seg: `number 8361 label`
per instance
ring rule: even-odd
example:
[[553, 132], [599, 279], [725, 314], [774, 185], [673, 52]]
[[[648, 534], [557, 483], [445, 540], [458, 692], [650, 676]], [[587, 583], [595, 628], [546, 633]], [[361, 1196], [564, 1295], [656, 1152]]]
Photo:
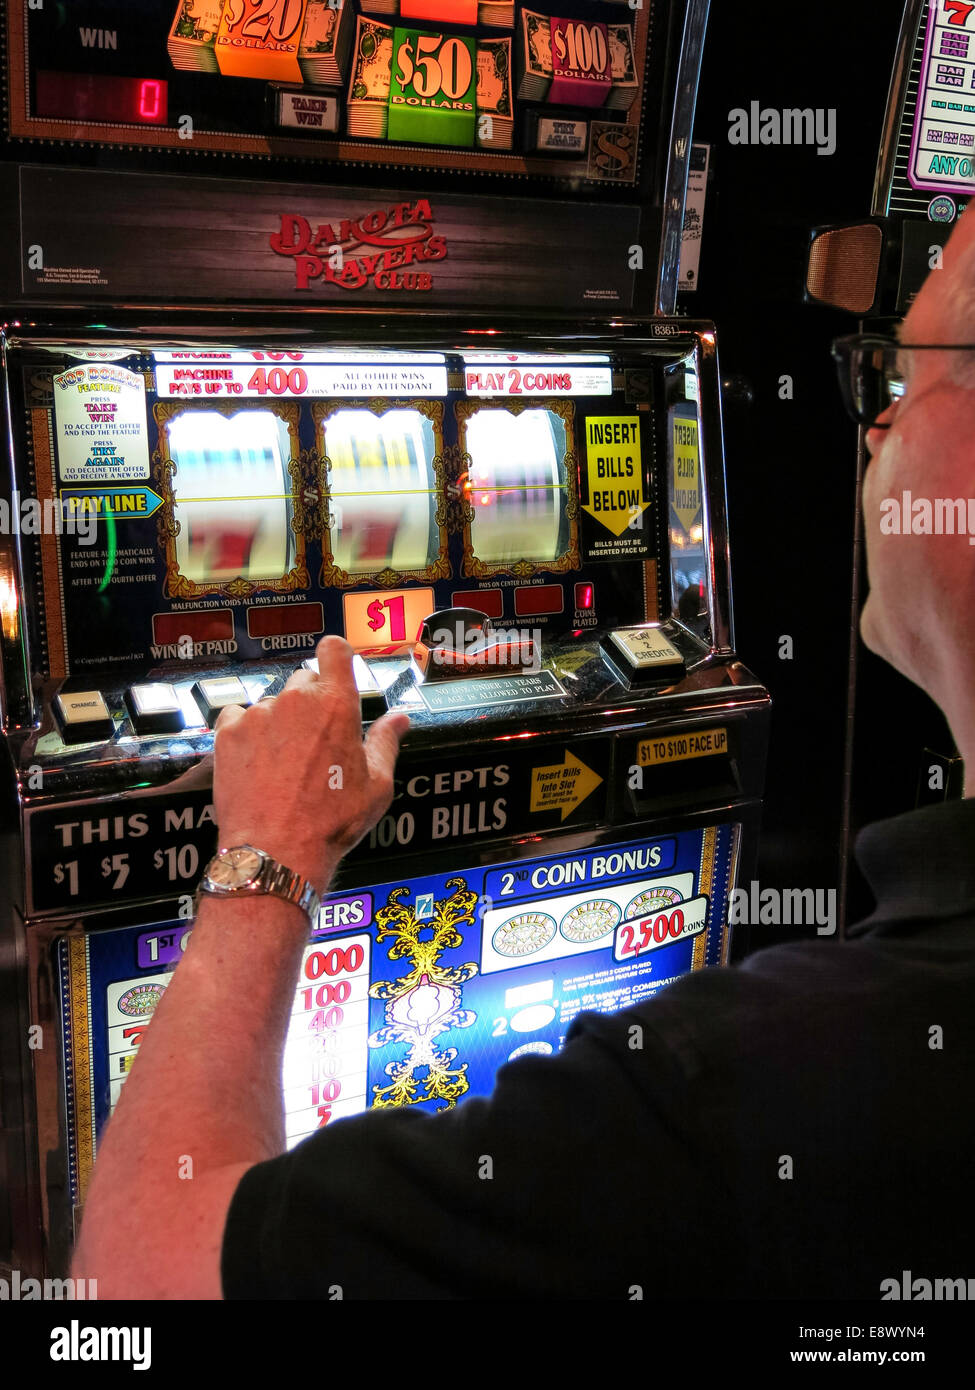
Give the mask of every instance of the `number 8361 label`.
[[651, 911], [640, 917], [621, 923], [616, 932], [614, 944], [614, 958], [618, 961], [629, 960], [698, 935], [706, 929], [709, 898], [704, 895], [674, 905], [668, 904], [655, 911]]

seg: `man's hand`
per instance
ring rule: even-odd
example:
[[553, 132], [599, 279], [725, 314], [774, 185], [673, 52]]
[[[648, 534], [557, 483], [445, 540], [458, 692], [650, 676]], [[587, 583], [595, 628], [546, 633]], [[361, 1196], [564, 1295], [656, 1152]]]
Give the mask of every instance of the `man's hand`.
[[405, 713], [388, 713], [374, 723], [363, 743], [359, 700], [352, 669], [352, 648], [342, 638], [325, 636], [317, 647], [319, 673], [302, 668], [291, 676], [282, 692], [249, 708], [231, 707], [223, 710], [216, 723], [214, 798], [221, 847], [250, 843], [308, 879], [322, 893], [338, 859], [361, 839], [388, 807], [393, 797], [393, 771], [401, 738], [410, 724]]

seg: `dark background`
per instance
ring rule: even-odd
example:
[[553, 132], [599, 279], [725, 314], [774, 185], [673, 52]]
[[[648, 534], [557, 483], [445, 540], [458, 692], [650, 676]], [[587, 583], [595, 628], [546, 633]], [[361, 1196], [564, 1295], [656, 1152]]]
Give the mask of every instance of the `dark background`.
[[[711, 167], [698, 291], [681, 299], [685, 310], [716, 320], [723, 378], [742, 376], [754, 391], [751, 406], [725, 393], [725, 429], [737, 645], [742, 657], [770, 688], [774, 701], [766, 810], [757, 877], [763, 887], [840, 887], [856, 492], [857, 430], [842, 408], [828, 346], [834, 336], [859, 331], [853, 316], [803, 304], [804, 259], [811, 228], [868, 216], [902, 9], [897, 0], [858, 6], [835, 0], [785, 11], [754, 0], [715, 1], [705, 51], [695, 139], [711, 144]], [[857, 710], [851, 818], [854, 826], [914, 807], [921, 747], [948, 747], [947, 729], [927, 698], [856, 641]], [[836, 108], [837, 149], [831, 157], [804, 147], [738, 146], [728, 143], [729, 112], [754, 100], [770, 108]], [[873, 900], [857, 872], [849, 884], [848, 921], [864, 915]], [[792, 376], [793, 400], [779, 399], [779, 377]], [[779, 638], [793, 637], [794, 659], [780, 660]]]

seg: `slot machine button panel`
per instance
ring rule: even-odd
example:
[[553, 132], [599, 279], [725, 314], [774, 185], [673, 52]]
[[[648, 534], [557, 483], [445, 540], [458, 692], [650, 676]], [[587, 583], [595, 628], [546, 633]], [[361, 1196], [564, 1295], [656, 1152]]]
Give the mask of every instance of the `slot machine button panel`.
[[684, 657], [658, 626], [613, 629], [601, 639], [601, 649], [612, 665], [616, 667], [630, 684], [671, 683], [684, 675], [686, 667]]
[[221, 677], [196, 681], [192, 688], [192, 693], [203, 714], [206, 723], [212, 727], [222, 709], [231, 706], [248, 707], [252, 701], [242, 681], [237, 677]]
[[132, 686], [125, 694], [125, 703], [136, 732], [142, 734], [162, 734], [178, 732], [185, 727], [186, 721], [178, 694], [173, 684], [159, 682]]
[[52, 706], [64, 744], [70, 745], [95, 742], [111, 739], [115, 732], [115, 724], [101, 691], [60, 692], [53, 700]]

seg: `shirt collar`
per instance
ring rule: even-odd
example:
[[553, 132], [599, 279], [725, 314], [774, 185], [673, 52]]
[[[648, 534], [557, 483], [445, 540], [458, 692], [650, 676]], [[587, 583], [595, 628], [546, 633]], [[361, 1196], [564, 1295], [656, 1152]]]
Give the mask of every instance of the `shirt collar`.
[[975, 798], [938, 804], [869, 825], [858, 836], [855, 856], [876, 898], [875, 913], [853, 928], [851, 934], [881, 927], [887, 921], [944, 917], [975, 913]]

